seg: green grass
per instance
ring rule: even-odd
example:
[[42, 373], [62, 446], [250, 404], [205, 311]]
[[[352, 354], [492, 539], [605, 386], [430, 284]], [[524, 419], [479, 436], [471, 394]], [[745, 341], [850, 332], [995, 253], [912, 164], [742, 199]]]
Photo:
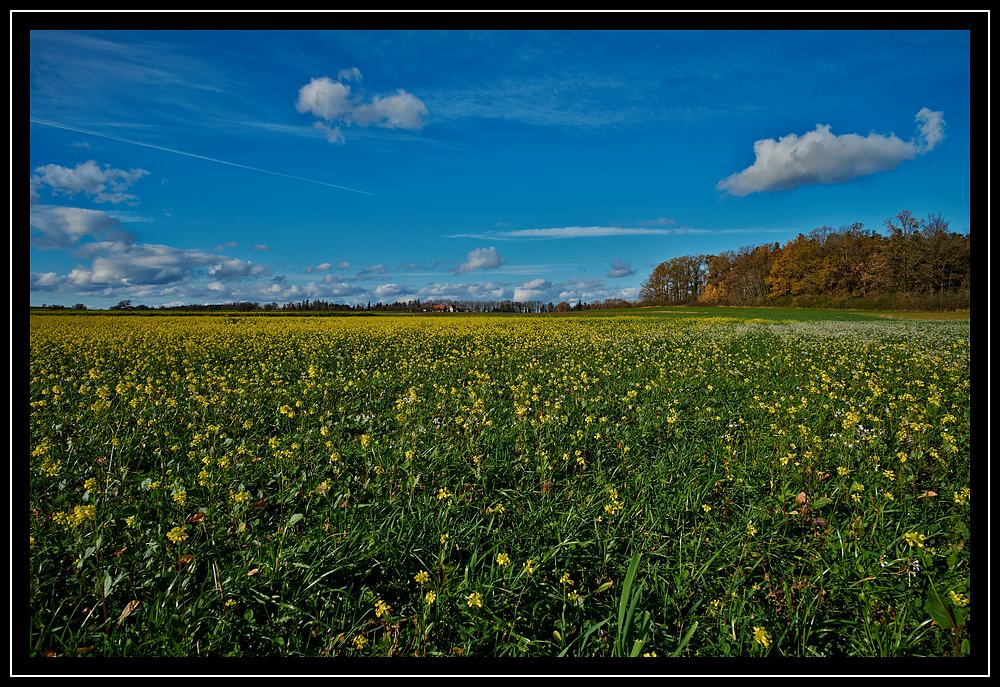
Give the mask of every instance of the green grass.
[[30, 524], [30, 636], [33, 655], [163, 656], [453, 656], [943, 656], [970, 652], [969, 597], [969, 323], [892, 320], [846, 313], [835, 323], [816, 312], [712, 308], [692, 314], [661, 312], [529, 317], [341, 318], [31, 317]]

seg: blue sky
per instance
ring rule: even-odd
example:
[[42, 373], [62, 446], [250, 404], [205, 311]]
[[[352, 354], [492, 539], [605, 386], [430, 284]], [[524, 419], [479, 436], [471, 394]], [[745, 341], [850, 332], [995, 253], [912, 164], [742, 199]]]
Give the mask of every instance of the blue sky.
[[263, 302], [318, 298], [347, 303], [420, 299], [602, 300], [608, 297], [633, 298], [655, 264], [678, 255], [715, 252], [788, 239], [822, 225], [839, 227], [858, 221], [875, 230], [901, 209], [943, 215], [957, 231], [969, 230], [969, 41], [967, 32], [785, 31], [513, 32], [36, 31], [30, 35], [31, 302], [107, 307], [125, 299], [152, 305], [249, 300]]

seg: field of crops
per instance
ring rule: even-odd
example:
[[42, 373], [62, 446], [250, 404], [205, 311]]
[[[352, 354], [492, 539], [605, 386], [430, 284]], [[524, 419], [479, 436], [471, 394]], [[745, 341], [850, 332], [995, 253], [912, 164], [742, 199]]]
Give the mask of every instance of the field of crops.
[[37, 656], [743, 656], [941, 656], [971, 653], [969, 322], [895, 320], [825, 322], [696, 317], [345, 317], [339, 318], [32, 315], [30, 338], [30, 651]]

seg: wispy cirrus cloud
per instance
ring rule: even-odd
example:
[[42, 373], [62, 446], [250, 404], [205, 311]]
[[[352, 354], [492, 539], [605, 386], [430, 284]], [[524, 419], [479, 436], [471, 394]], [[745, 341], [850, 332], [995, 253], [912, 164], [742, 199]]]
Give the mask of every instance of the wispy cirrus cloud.
[[778, 139], [760, 139], [753, 144], [755, 160], [752, 165], [719, 181], [716, 188], [738, 197], [758, 192], [786, 191], [808, 185], [842, 183], [854, 178], [896, 168], [904, 162], [931, 151], [943, 138], [944, 121], [942, 112], [932, 111], [925, 107], [914, 116], [919, 125], [917, 137], [910, 141], [903, 141], [894, 134], [884, 135], [873, 132], [865, 136], [854, 134], [835, 135], [830, 125], [817, 124], [815, 129], [801, 136], [789, 134]]
[[539, 228], [473, 233], [446, 234], [446, 238], [464, 238], [506, 240], [542, 240], [622, 236], [639, 236], [666, 235], [678, 233], [684, 230], [640, 227], [598, 226], [570, 226], [564, 227]]

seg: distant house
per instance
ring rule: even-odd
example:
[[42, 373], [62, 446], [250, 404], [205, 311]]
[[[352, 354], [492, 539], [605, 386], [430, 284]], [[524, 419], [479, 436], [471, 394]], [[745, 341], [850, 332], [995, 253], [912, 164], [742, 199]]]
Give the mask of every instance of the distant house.
[[455, 312], [454, 306], [449, 304], [432, 304], [432, 312]]

